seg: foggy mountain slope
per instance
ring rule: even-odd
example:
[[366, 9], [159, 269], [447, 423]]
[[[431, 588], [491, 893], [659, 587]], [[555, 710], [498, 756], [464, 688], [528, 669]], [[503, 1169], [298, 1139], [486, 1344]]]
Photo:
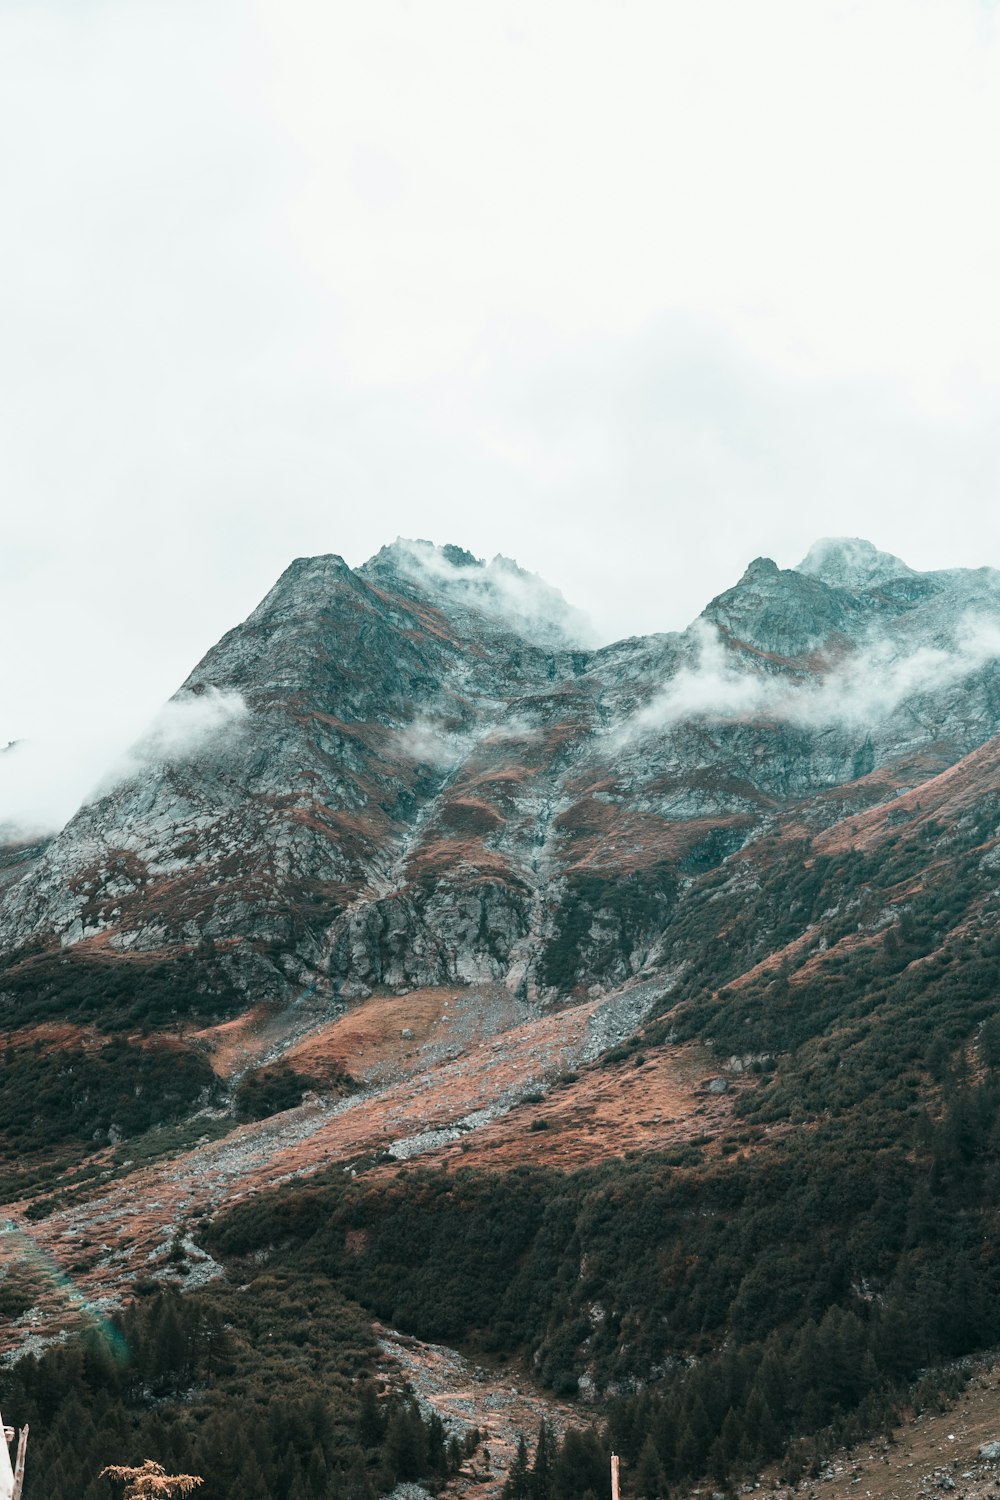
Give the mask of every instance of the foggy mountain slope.
[[797, 571], [760, 559], [685, 632], [587, 648], [582, 621], [553, 589], [501, 558], [486, 566], [458, 548], [396, 542], [356, 571], [333, 555], [293, 562], [255, 611], [206, 655], [172, 700], [173, 727], [135, 748], [132, 773], [80, 811], [3, 901], [0, 940], [11, 960], [28, 944], [39, 985], [48, 961], [86, 966], [98, 989], [107, 967], [124, 964], [140, 979], [143, 965], [188, 955], [204, 978], [205, 1011], [302, 993], [357, 999], [376, 986], [499, 982], [536, 1001], [655, 970], [690, 876], [718, 864], [761, 828], [806, 816], [811, 825], [895, 795], [967, 754], [1000, 729], [1000, 576], [991, 570], [922, 574], [856, 540], [818, 543]]

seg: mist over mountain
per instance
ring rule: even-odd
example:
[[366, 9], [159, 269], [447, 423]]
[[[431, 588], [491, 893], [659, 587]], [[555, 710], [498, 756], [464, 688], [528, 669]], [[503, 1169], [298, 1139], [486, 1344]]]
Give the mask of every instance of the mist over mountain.
[[[791, 804], [815, 827], [845, 805], [895, 796], [974, 749], [1000, 729], [1000, 574], [990, 569], [920, 574], [858, 539], [824, 539], [795, 570], [760, 558], [684, 632], [587, 649], [583, 619], [553, 589], [502, 557], [486, 565], [459, 547], [397, 541], [355, 571], [335, 555], [295, 561], [253, 613], [210, 650], [98, 798], [81, 809], [4, 901], [0, 932], [8, 948], [31, 940], [134, 956], [186, 952], [205, 938], [224, 945], [224, 962], [249, 1001], [287, 997], [307, 985], [333, 998], [362, 996], [373, 986], [497, 981], [531, 1002], [656, 971], [685, 875], [725, 858]], [[582, 880], [634, 890], [643, 914], [616, 925], [591, 890], [588, 923], [568, 968], [560, 957]]]

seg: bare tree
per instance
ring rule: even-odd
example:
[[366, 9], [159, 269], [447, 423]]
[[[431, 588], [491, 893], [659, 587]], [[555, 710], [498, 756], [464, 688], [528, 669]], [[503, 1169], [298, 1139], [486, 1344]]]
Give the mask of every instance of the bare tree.
[[108, 1477], [125, 1485], [123, 1500], [145, 1500], [149, 1497], [173, 1497], [186, 1495], [204, 1482], [200, 1476], [186, 1475], [169, 1475], [159, 1464], [147, 1459], [141, 1467], [108, 1466], [101, 1471], [101, 1477]]

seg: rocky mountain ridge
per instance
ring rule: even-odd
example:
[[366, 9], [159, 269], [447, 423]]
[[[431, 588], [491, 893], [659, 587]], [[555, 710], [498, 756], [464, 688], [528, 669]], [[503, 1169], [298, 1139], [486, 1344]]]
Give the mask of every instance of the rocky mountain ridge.
[[296, 560], [251, 615], [207, 654], [171, 701], [177, 722], [169, 735], [139, 747], [137, 771], [78, 813], [7, 893], [0, 911], [0, 944], [7, 955], [104, 965], [191, 955], [245, 1003], [286, 1003], [307, 989], [340, 1004], [380, 987], [499, 982], [535, 1004], [619, 984], [657, 969], [684, 884], [784, 817], [814, 825], [898, 794], [948, 766], [1000, 731], [1000, 574], [988, 569], [920, 574], [862, 541], [840, 539], [817, 544], [797, 570], [760, 558], [685, 631], [587, 649], [578, 617], [552, 589], [501, 558], [486, 567], [460, 548], [398, 542], [355, 571], [335, 556]]

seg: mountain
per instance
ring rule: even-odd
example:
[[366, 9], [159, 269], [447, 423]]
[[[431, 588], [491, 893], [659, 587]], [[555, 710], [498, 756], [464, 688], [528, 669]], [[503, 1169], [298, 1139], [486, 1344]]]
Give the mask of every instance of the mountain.
[[[599, 1489], [606, 1441], [626, 1458], [627, 1492], [657, 1500], [665, 1486], [745, 1476], [772, 1456], [821, 1454], [822, 1442], [875, 1431], [915, 1377], [1000, 1339], [996, 1154], [1000, 1135], [1000, 574], [990, 568], [921, 573], [858, 538], [818, 541], [795, 570], [760, 557], [684, 631], [594, 647], [584, 621], [553, 589], [502, 557], [486, 565], [459, 547], [397, 541], [355, 571], [334, 555], [294, 561], [254, 612], [206, 654], [130, 758], [129, 769], [49, 842], [7, 850], [0, 920], [2, 1194], [30, 1249], [0, 1279], [12, 1348], [141, 1293], [129, 1335], [159, 1371], [171, 1318], [246, 1326], [236, 1287], [253, 1288], [269, 1338], [302, 1305], [359, 1329], [374, 1315], [415, 1337], [500, 1363], [483, 1388], [494, 1402], [513, 1380], [563, 1429], [567, 1399], [612, 1422], [593, 1449], [561, 1449], [566, 1494]], [[322, 1441], [341, 1485], [352, 1462], [375, 1484], [381, 1448], [354, 1435]], [[177, 1406], [176, 1462], [195, 1465], [208, 1416]], [[341, 1365], [330, 1338], [318, 1360], [352, 1412], [351, 1381], [372, 1362]], [[193, 1354], [169, 1400], [186, 1403], [210, 1356]], [[309, 1397], [293, 1337], [278, 1381]], [[66, 1354], [66, 1390], [102, 1397]], [[40, 1264], [72, 1271], [76, 1300]], [[291, 1483], [274, 1448], [272, 1486]], [[120, 1396], [139, 1423], [145, 1396]]]
[[91, 965], [148, 962], [215, 948], [205, 983], [247, 1001], [288, 1002], [308, 987], [327, 1000], [354, 1000], [377, 986], [496, 982], [537, 1003], [655, 970], [685, 878], [719, 861], [794, 802], [813, 824], [844, 805], [827, 794], [850, 786], [853, 799], [886, 798], [960, 758], [1000, 729], [1000, 575], [991, 571], [920, 574], [857, 541], [824, 541], [793, 571], [761, 558], [685, 632], [589, 650], [578, 641], [583, 627], [555, 591], [501, 558], [485, 567], [459, 548], [396, 542], [355, 572], [336, 556], [295, 561], [249, 618], [210, 651], [173, 698], [173, 729], [137, 749], [135, 773], [78, 813], [4, 901], [0, 938], [8, 953], [27, 943]]

